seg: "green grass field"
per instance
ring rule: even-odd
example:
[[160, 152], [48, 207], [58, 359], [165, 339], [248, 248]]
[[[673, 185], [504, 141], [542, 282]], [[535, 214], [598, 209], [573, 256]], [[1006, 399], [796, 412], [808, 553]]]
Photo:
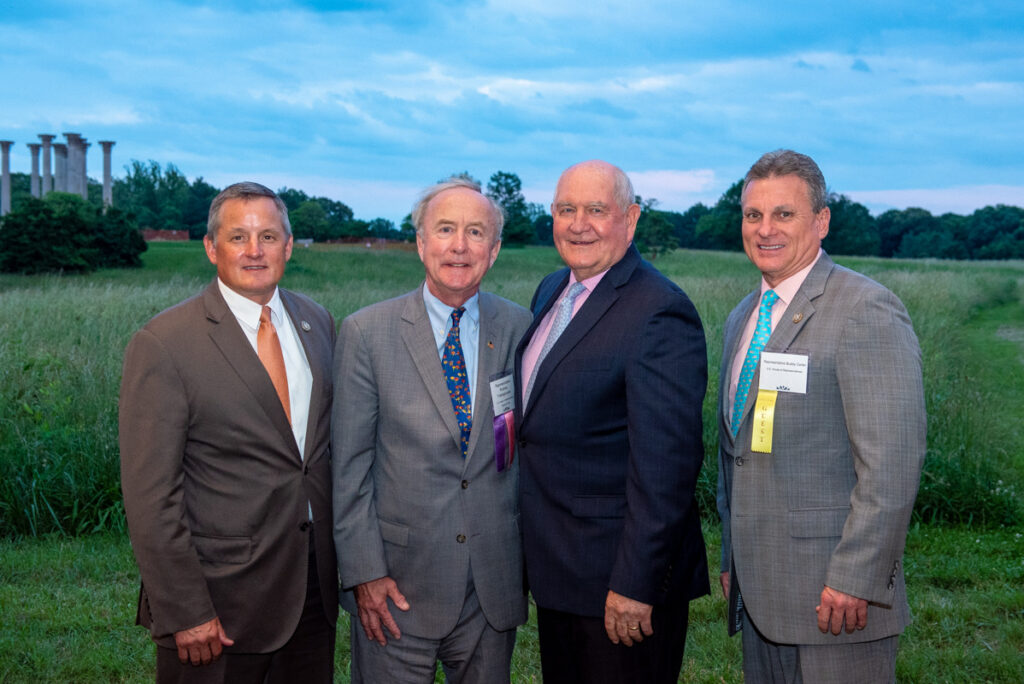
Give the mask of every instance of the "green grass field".
[[[197, 243], [151, 245], [140, 270], [103, 271], [87, 276], [0, 277], [0, 681], [144, 681], [152, 678], [152, 648], [143, 630], [132, 626], [138, 578], [125, 536], [118, 481], [116, 412], [121, 356], [130, 335], [155, 313], [199, 291], [214, 274]], [[1024, 262], [979, 263], [838, 258], [838, 262], [870, 275], [895, 291], [908, 307], [923, 348], [930, 445], [905, 565], [915, 622], [904, 635], [897, 668], [901, 682], [1024, 681], [1024, 505], [1024, 444], [1020, 416], [1024, 395]], [[711, 558], [717, 558], [713, 498], [716, 434], [713, 428], [722, 323], [734, 304], [757, 283], [757, 274], [742, 254], [680, 251], [658, 259], [656, 265], [686, 290], [700, 310], [708, 339], [710, 380], [705, 412], [706, 463], [699, 488]], [[309, 294], [340, 318], [364, 305], [408, 291], [421, 281], [422, 269], [414, 251], [318, 246], [296, 250], [283, 285]], [[740, 682], [738, 640], [725, 638], [724, 601], [713, 596], [693, 603], [684, 677], [686, 681]], [[540, 277], [561, 264], [551, 247], [504, 250], [483, 287], [526, 305]], [[533, 621], [521, 630], [513, 680], [540, 680]], [[338, 642], [338, 681], [347, 681], [347, 637], [343, 631]]]

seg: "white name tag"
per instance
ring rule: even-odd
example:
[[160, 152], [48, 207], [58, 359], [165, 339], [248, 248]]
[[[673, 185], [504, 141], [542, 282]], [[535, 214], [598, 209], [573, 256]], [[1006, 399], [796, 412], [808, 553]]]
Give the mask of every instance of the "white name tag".
[[510, 370], [492, 377], [489, 384], [492, 397], [492, 403], [495, 416], [499, 416], [515, 409], [515, 400], [514, 381], [512, 371]]
[[806, 394], [808, 367], [808, 355], [762, 352], [760, 358], [759, 389]]

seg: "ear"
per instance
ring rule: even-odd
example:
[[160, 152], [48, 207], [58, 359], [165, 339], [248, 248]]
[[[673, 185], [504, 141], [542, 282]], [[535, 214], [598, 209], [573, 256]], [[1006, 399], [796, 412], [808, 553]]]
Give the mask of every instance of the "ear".
[[216, 248], [211, 238], [208, 233], [203, 238], [204, 247], [209, 261], [214, 265], [217, 265]]
[[417, 250], [419, 257], [422, 263], [424, 260], [424, 254], [425, 246], [424, 239], [419, 231], [416, 231], [416, 240]]
[[490, 253], [490, 257], [488, 269], [493, 266], [496, 260], [501, 248], [502, 242], [499, 238], [491, 248]]
[[827, 235], [829, 231], [830, 217], [830, 208], [826, 206], [816, 215], [817, 229], [819, 239], [824, 239]]
[[293, 246], [294, 242], [293, 235], [289, 235], [285, 248], [284, 254], [286, 263], [290, 258], [292, 254]]
[[627, 210], [625, 214], [627, 225], [627, 236], [630, 243], [633, 239], [641, 212], [641, 208], [638, 204], [634, 203]]

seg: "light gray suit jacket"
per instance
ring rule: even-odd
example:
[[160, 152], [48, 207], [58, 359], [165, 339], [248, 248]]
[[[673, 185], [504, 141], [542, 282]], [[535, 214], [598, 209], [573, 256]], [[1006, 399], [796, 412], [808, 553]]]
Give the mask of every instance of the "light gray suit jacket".
[[[719, 391], [719, 461], [718, 506], [723, 523], [722, 571], [732, 571], [733, 592], [738, 581], [743, 607], [766, 638], [785, 644], [829, 644], [872, 640], [900, 633], [910, 620], [901, 559], [926, 447], [926, 421], [919, 345], [905, 308], [893, 293], [868, 278], [837, 265], [824, 253], [810, 272], [765, 347], [765, 351], [809, 355], [807, 394], [779, 392], [775, 412], [772, 450], [769, 454], [751, 452], [752, 417], [759, 377], [756, 373], [736, 439], [731, 434], [724, 409], [735, 357], [744, 326], [759, 300], [759, 289], [749, 294], [726, 319]], [[818, 631], [815, 609], [824, 585], [869, 601], [866, 629], [836, 636]], [[730, 613], [730, 633], [736, 617]]]
[[253, 653], [277, 650], [292, 636], [304, 608], [309, 552], [309, 511], [312, 507], [319, 584], [326, 614], [332, 624], [337, 614], [336, 570], [331, 528], [329, 419], [331, 398], [330, 367], [335, 336], [333, 320], [328, 312], [305, 296], [280, 289], [281, 299], [296, 329], [313, 376], [305, 448], [301, 454], [271, 379], [223, 298], [215, 279], [202, 293], [159, 314], [133, 337], [125, 353], [119, 412], [119, 434], [122, 483], [129, 533], [142, 578], [137, 619], [160, 645], [174, 648], [173, 633], [219, 617], [227, 635], [236, 642], [227, 652]]
[[[420, 287], [411, 293], [364, 308], [343, 320], [337, 344], [334, 369], [335, 397], [332, 425], [335, 453], [333, 461], [335, 540], [343, 589], [389, 575], [412, 606], [408, 612], [391, 609], [401, 630], [424, 638], [439, 638], [455, 628], [471, 578], [488, 624], [498, 630], [508, 630], [526, 621], [518, 504], [518, 463], [499, 473], [494, 458], [493, 414], [489, 377], [512, 368], [515, 346], [532, 319], [528, 310], [492, 294], [480, 292], [479, 351], [472, 426], [467, 458], [462, 458], [458, 428]], [[352, 591], [344, 591], [341, 604], [351, 613], [357, 612]]]

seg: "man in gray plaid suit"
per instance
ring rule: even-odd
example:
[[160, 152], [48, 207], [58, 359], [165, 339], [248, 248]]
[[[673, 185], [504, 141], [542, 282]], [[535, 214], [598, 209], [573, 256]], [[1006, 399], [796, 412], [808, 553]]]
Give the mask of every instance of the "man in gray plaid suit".
[[925, 451], [926, 422], [919, 346], [905, 308], [893, 293], [862, 275], [835, 264], [820, 247], [830, 225], [824, 177], [812, 158], [787, 150], [766, 153], [747, 173], [742, 194], [743, 240], [746, 254], [763, 275], [760, 287], [745, 297], [726, 320], [720, 382], [718, 507], [723, 523], [721, 582], [729, 604], [729, 634], [742, 629], [745, 680], [755, 682], [893, 682], [898, 636], [910, 621], [902, 565], [905, 540]]

